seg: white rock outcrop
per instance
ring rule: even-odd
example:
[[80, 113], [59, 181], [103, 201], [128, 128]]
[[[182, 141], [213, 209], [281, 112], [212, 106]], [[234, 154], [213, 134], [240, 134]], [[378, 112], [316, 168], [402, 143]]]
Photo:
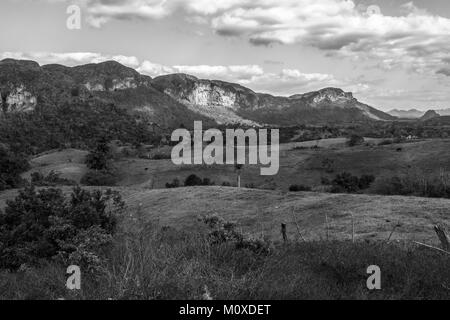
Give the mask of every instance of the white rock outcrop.
[[21, 85], [22, 86], [16, 87], [10, 91], [5, 100], [6, 106], [3, 105], [3, 101], [0, 101], [1, 105], [1, 109], [2, 109], [6, 112], [25, 112], [34, 110], [37, 104], [37, 97], [27, 90], [25, 86]]

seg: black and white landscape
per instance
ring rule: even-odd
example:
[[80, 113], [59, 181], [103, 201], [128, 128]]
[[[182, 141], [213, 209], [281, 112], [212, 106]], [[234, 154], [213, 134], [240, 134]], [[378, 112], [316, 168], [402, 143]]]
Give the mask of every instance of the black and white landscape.
[[[0, 3], [0, 205], [0, 300], [42, 299], [47, 300], [217, 300], [404, 299], [445, 300], [450, 298], [450, 245], [447, 231], [450, 221], [450, 3], [445, 0], [390, 1], [386, 0], [244, 0], [46, 1], [5, 0]], [[263, 164], [225, 162], [225, 142], [219, 153], [226, 164], [206, 164], [203, 151], [219, 138], [196, 143], [195, 123], [202, 125], [201, 135], [213, 131], [226, 137], [228, 130], [260, 133], [257, 140], [248, 139], [242, 153], [249, 161], [252, 150], [277, 148], [277, 174], [261, 175]], [[188, 133], [189, 160], [196, 164], [176, 164], [173, 151], [180, 141], [172, 138], [177, 130]], [[275, 136], [261, 144], [261, 132], [279, 132]], [[232, 154], [241, 152], [232, 139]]]

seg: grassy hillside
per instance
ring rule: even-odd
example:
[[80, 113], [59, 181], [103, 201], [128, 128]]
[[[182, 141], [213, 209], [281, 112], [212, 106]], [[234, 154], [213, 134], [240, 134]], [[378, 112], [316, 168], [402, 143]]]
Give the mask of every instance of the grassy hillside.
[[[435, 223], [450, 224], [447, 212], [450, 201], [418, 198], [308, 193], [285, 194], [281, 192], [219, 187], [202, 187], [161, 190], [146, 190], [135, 187], [117, 188], [124, 196], [128, 209], [121, 225], [124, 230], [118, 233], [100, 271], [83, 273], [82, 291], [70, 292], [65, 289], [65, 266], [50, 261], [36, 267], [27, 267], [19, 272], [0, 271], [0, 299], [204, 299], [205, 294], [214, 299], [448, 299], [450, 295], [449, 255], [414, 245], [411, 240], [437, 244], [432, 228]], [[266, 239], [264, 243], [269, 245], [267, 252], [240, 246], [231, 240], [215, 243], [208, 228], [196, 217], [215, 213], [228, 221], [233, 220], [237, 222], [236, 230], [248, 239]], [[371, 291], [366, 288], [367, 268], [370, 264], [381, 267], [382, 290]], [[282, 244], [280, 233], [280, 222], [287, 222], [289, 243]], [[4, 206], [5, 200], [13, 198], [17, 192], [11, 190], [0, 194], [0, 207]], [[356, 243], [350, 242], [352, 214], [355, 222]], [[364, 240], [387, 240], [396, 223], [401, 223], [389, 242]], [[294, 219], [297, 223], [306, 242], [299, 241]], [[328, 217], [329, 241], [325, 241]]]
[[[450, 200], [395, 196], [393, 197], [381, 196], [315, 193], [310, 192], [300, 193], [285, 193], [274, 191], [220, 187], [202, 187], [171, 189], [149, 190], [136, 187], [116, 188], [123, 196], [130, 214], [140, 211], [146, 220], [155, 224], [171, 226], [181, 230], [191, 229], [196, 230], [199, 226], [198, 217], [215, 213], [227, 220], [235, 221], [243, 231], [256, 235], [264, 235], [276, 240], [280, 240], [280, 223], [286, 223], [291, 240], [298, 237], [296, 222], [306, 240], [320, 240], [326, 238], [326, 217], [328, 218], [330, 239], [339, 240], [351, 240], [352, 216], [355, 226], [356, 239], [387, 240], [394, 227], [400, 224], [392, 236], [392, 240], [422, 241], [432, 244], [438, 244], [432, 227], [439, 222], [450, 226], [450, 218], [448, 211]], [[0, 208], [4, 207], [6, 200], [14, 197], [17, 191], [11, 190], [0, 194]], [[64, 188], [69, 192], [71, 188]]]
[[[260, 176], [260, 166], [254, 165], [244, 166], [242, 170], [242, 185], [252, 185], [259, 188], [274, 189], [287, 191], [291, 184], [301, 184], [313, 187], [320, 187], [322, 176], [332, 180], [337, 174], [346, 171], [356, 175], [371, 174], [379, 180], [397, 175], [409, 175], [413, 173], [418, 173], [426, 175], [438, 174], [442, 171], [450, 171], [450, 140], [431, 140], [382, 146], [375, 145], [379, 140], [372, 140], [369, 146], [358, 146], [352, 148], [345, 146], [345, 139], [328, 139], [318, 143], [319, 149], [310, 149], [318, 142], [289, 143], [280, 146], [280, 169], [278, 174], [274, 176]], [[129, 158], [118, 161], [116, 165], [120, 172], [120, 180], [119, 185], [128, 185], [144, 184], [158, 188], [164, 188], [165, 184], [176, 178], [182, 181], [193, 172], [201, 177], [206, 177], [220, 185], [224, 182], [228, 182], [235, 186], [236, 180], [236, 174], [234, 166], [215, 165], [211, 166], [201, 165], [190, 165], [176, 166], [169, 160], [150, 161], [150, 160]], [[323, 164], [327, 161], [331, 163], [329, 169]], [[170, 150], [166, 151], [170, 156]]]
[[[241, 174], [242, 186], [253, 186], [257, 188], [272, 189], [287, 191], [290, 185], [297, 184], [307, 185], [320, 192], [322, 178], [333, 179], [336, 175], [345, 171], [355, 175], [372, 174], [378, 181], [397, 175], [406, 175], [419, 174], [424, 176], [437, 175], [450, 170], [450, 139], [437, 139], [379, 146], [380, 139], [366, 139], [367, 145], [349, 147], [345, 145], [346, 138], [338, 138], [316, 141], [289, 143], [280, 145], [280, 169], [278, 174], [274, 176], [261, 176], [259, 165], [247, 165], [243, 167]], [[117, 186], [139, 186], [149, 188], [165, 188], [165, 184], [177, 178], [182, 182], [191, 174], [195, 174], [203, 178], [209, 178], [218, 185], [226, 182], [236, 185], [236, 172], [233, 165], [215, 165], [211, 166], [201, 165], [187, 165], [175, 166], [170, 159], [163, 160], [153, 160], [130, 157], [120, 157], [112, 163], [117, 168], [118, 180]], [[45, 173], [51, 170], [57, 170], [77, 182], [85, 172], [84, 160], [79, 157], [71, 156], [72, 150], [54, 153], [48, 153], [44, 161], [38, 159], [32, 160], [33, 170], [37, 170]], [[166, 147], [159, 149], [154, 149], [149, 155], [164, 154], [170, 158], [171, 148]], [[329, 162], [329, 167], [323, 164]]]
[[79, 183], [84, 174], [87, 172], [87, 167], [85, 163], [85, 159], [88, 152], [86, 151], [74, 149], [67, 149], [65, 150], [57, 151], [41, 154], [33, 158], [30, 162], [32, 168], [21, 176], [29, 181], [32, 172], [38, 172], [46, 176], [52, 171], [60, 173], [62, 178], [74, 181]]

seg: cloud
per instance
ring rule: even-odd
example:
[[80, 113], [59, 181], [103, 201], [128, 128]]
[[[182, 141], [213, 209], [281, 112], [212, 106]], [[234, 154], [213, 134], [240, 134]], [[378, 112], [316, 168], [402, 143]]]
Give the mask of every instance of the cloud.
[[145, 19], [164, 19], [180, 11], [190, 23], [208, 24], [218, 35], [230, 37], [244, 37], [255, 45], [281, 44], [285, 45], [298, 44], [314, 47], [326, 52], [330, 55], [359, 60], [375, 60], [384, 69], [404, 68], [416, 72], [430, 72], [434, 74], [444, 59], [449, 59], [450, 45], [450, 19], [432, 14], [410, 2], [400, 5], [401, 15], [393, 16], [383, 14], [382, 10], [374, 10], [374, 6], [367, 7], [350, 0], [119, 0], [82, 0], [88, 21], [94, 26], [100, 27], [112, 20]]
[[202, 65], [166, 66], [148, 61], [144, 61], [137, 70], [142, 73], [154, 77], [174, 73], [184, 73], [192, 75], [202, 79], [206, 79], [219, 80], [238, 83], [253, 89], [253, 90], [276, 94], [289, 95], [306, 91], [310, 88], [317, 89], [333, 85], [340, 85], [333, 75], [317, 73], [304, 73], [296, 69], [284, 69], [277, 73], [265, 72], [261, 66], [255, 65], [233, 65], [229, 66], [215, 65]]
[[184, 65], [166, 66], [148, 61], [144, 61], [137, 70], [142, 73], [146, 74], [153, 77], [173, 73], [184, 73], [196, 76], [200, 78], [224, 80], [225, 81], [232, 81], [236, 82], [248, 80], [253, 77], [263, 75], [264, 71], [259, 65], [233, 65], [229, 66], [215, 65]]
[[100, 53], [86, 52], [52, 53], [54, 52], [33, 52], [29, 53], [17, 52], [4, 52], [0, 54], [0, 59], [11, 58], [25, 60], [32, 60], [36, 61], [42, 65], [47, 64], [60, 64], [70, 66], [92, 63], [98, 63], [111, 60], [115, 61], [132, 68], [137, 68], [139, 65], [139, 61], [135, 56], [113, 55], [105, 55]]
[[447, 68], [442, 68], [435, 72], [438, 74], [440, 74], [450, 77], [450, 67], [445, 67]]
[[26, 53], [18, 52], [4, 52], [0, 54], [0, 59], [11, 58], [18, 59], [33, 60], [42, 64], [60, 64], [70, 66], [91, 63], [98, 63], [110, 60], [113, 60], [135, 69], [141, 73], [153, 77], [175, 73], [186, 73], [204, 79], [219, 80], [242, 84], [255, 90], [259, 90], [270, 93], [287, 95], [304, 92], [310, 89], [317, 89], [329, 86], [336, 86], [346, 84], [336, 80], [333, 75], [318, 73], [304, 73], [296, 69], [284, 69], [277, 73], [266, 72], [261, 66], [257, 65], [177, 65], [169, 66], [156, 63], [147, 60], [140, 62], [135, 56], [114, 55], [90, 52], [71, 52], [67, 53], [35, 52]]

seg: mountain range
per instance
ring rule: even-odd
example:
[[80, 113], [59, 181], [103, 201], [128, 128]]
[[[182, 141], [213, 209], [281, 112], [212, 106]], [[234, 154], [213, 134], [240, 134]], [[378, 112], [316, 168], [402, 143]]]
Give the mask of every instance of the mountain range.
[[[387, 113], [395, 117], [397, 117], [403, 119], [419, 119], [426, 116], [427, 112], [433, 112], [438, 116], [450, 116], [450, 109], [435, 109], [437, 110], [432, 109], [425, 111], [421, 111], [416, 109], [404, 110], [400, 110], [394, 109], [387, 112]], [[431, 116], [429, 114], [427, 117]]]
[[107, 103], [123, 108], [150, 123], [167, 128], [183, 125], [190, 127], [194, 120], [204, 120], [208, 125], [223, 124], [240, 124], [254, 126], [270, 125], [277, 126], [288, 126], [302, 124], [348, 123], [358, 121], [389, 121], [397, 118], [360, 102], [350, 93], [337, 88], [327, 88], [312, 92], [284, 97], [259, 93], [238, 84], [214, 80], [204, 80], [185, 74], [173, 74], [152, 78], [113, 61], [72, 67], [53, 64], [41, 66], [37, 62], [10, 59], [0, 60], [0, 106], [1, 114], [32, 111], [38, 108], [57, 108], [62, 104], [69, 104], [74, 102]]

